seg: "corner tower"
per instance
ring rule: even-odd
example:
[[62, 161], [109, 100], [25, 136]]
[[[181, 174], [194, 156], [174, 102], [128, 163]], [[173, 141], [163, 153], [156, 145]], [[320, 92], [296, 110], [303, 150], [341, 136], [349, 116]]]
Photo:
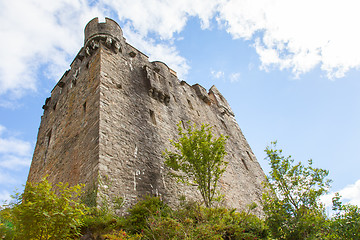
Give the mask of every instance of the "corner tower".
[[209, 91], [197, 84], [191, 85], [178, 79], [175, 72], [162, 62], [149, 62], [147, 56], [127, 43], [122, 35], [122, 30], [116, 22], [107, 18], [105, 23], [99, 23], [96, 17], [85, 26], [85, 36], [84, 45], [66, 72], [51, 92], [51, 97], [46, 100], [28, 180], [37, 182], [46, 174], [51, 182], [68, 182], [72, 185], [85, 182], [88, 200], [99, 203], [102, 199], [113, 200], [117, 197], [122, 197], [125, 201], [125, 209], [132, 205], [138, 197], [148, 194], [161, 196], [165, 201], [171, 204], [176, 203], [181, 195], [196, 199], [201, 199], [194, 187], [179, 184], [167, 176], [168, 170], [163, 163], [162, 153], [166, 148], [171, 149], [169, 139], [177, 139], [177, 123], [181, 120], [185, 125], [188, 120], [197, 124], [206, 123], [212, 125], [215, 133], [229, 136], [226, 147], [227, 153], [226, 160], [230, 163], [220, 183], [226, 206], [241, 209], [251, 202], [260, 202], [262, 190], [261, 182], [265, 180], [265, 176], [251, 149], [236, 122], [234, 114], [226, 100], [214, 85]]

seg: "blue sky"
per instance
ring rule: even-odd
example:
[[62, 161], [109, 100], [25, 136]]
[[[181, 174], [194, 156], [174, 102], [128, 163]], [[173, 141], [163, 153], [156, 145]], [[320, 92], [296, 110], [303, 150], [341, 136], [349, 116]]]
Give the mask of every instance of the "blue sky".
[[[128, 42], [149, 56], [151, 61], [158, 60], [163, 61], [178, 73], [179, 78], [191, 84], [199, 83], [208, 89], [215, 84], [231, 105], [240, 126], [265, 172], [269, 171], [265, 158], [264, 150], [271, 141], [278, 140], [278, 146], [299, 161], [305, 162], [312, 157], [315, 166], [328, 169], [333, 180], [331, 192], [339, 191], [345, 200], [360, 205], [359, 149], [360, 145], [360, 93], [360, 35], [355, 27], [360, 20], [357, 10], [360, 4], [356, 1], [304, 0], [300, 1], [276, 0], [215, 0], [211, 1], [195, 0], [172, 1], [146, 0], [103, 0], [95, 1], [73, 0], [17, 0], [7, 1], [1, 0], [0, 5], [0, 16], [2, 20], [0, 27], [0, 43], [3, 47], [0, 53], [0, 200], [8, 199], [13, 190], [26, 182], [42, 111], [41, 107], [53, 88], [82, 46], [84, 26], [94, 17], [110, 17], [119, 23]], [[324, 201], [331, 199], [330, 194]]]

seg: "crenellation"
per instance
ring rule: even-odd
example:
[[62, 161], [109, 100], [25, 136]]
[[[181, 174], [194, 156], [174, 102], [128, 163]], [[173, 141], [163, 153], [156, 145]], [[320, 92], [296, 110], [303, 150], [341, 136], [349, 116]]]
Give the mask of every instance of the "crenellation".
[[211, 103], [210, 99], [208, 95], [208, 93], [205, 88], [198, 84], [194, 84], [193, 86], [192, 84], [192, 87], [195, 91], [198, 97], [202, 100], [207, 104], [210, 105]]
[[188, 120], [199, 125], [203, 123], [212, 125], [214, 133], [228, 135], [226, 159], [229, 163], [228, 168], [220, 182], [225, 197], [224, 205], [241, 209], [253, 201], [259, 203], [262, 189], [261, 184], [265, 176], [240, 129], [226, 100], [214, 85], [208, 90], [198, 84], [191, 85], [178, 79], [175, 72], [164, 63], [159, 61], [149, 62], [147, 56], [126, 42], [122, 35], [122, 31], [116, 22], [107, 18], [104, 23], [100, 23], [96, 17], [86, 25], [84, 44], [72, 63], [70, 68], [61, 78], [51, 93], [51, 98], [46, 100], [28, 180], [37, 182], [48, 173], [51, 182], [68, 182], [72, 185], [79, 183], [86, 183], [86, 192], [98, 187], [98, 195], [94, 201], [101, 203], [101, 198], [112, 199], [121, 195], [125, 201], [124, 209], [118, 213], [122, 213], [140, 197], [147, 194], [159, 196], [173, 207], [178, 201], [183, 194], [200, 202], [201, 198], [194, 186], [188, 186], [178, 183], [168, 175], [169, 170], [164, 164], [162, 154], [165, 149], [173, 149], [168, 139], [178, 138], [176, 125], [180, 120], [185, 128]]
[[98, 36], [107, 36], [113, 38], [118, 41], [121, 41], [123, 37], [122, 31], [120, 27], [114, 20], [107, 18], [105, 18], [105, 22], [103, 23], [99, 22], [98, 18], [93, 18], [86, 26], [84, 32], [85, 32], [84, 45], [85, 46], [87, 46], [87, 43], [92, 40]]

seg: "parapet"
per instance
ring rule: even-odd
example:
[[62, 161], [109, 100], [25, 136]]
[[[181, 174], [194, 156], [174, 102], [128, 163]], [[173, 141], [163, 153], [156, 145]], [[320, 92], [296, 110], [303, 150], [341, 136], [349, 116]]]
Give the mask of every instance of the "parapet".
[[117, 42], [121, 40], [123, 35], [122, 30], [118, 24], [113, 20], [109, 18], [105, 18], [105, 22], [99, 22], [98, 18], [97, 17], [93, 19], [86, 25], [84, 32], [85, 33], [84, 46], [86, 46], [88, 42], [97, 36], [111, 36], [117, 40]]

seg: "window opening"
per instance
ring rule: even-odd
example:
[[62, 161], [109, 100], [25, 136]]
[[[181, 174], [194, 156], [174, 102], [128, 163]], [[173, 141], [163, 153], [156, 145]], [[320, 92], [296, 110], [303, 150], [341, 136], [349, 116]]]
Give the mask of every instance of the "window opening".
[[150, 118], [153, 124], [156, 125], [156, 120], [154, 111], [150, 110]]
[[247, 171], [249, 171], [248, 167], [244, 159], [241, 159], [241, 160], [245, 167]]
[[181, 122], [184, 130], [186, 128], [185, 125], [185, 124], [184, 120], [181, 120]]
[[47, 134], [47, 148], [49, 146], [51, 138], [52, 130], [50, 130]]
[[190, 109], [193, 109], [193, 107], [191, 102], [188, 98], [187, 101], [189, 105]]
[[227, 126], [223, 120], [221, 120], [222, 123], [225, 128], [226, 130], [227, 128]]
[[253, 160], [249, 152], [247, 151], [246, 150], [247, 156], [248, 154], [249, 159], [253, 161]]

